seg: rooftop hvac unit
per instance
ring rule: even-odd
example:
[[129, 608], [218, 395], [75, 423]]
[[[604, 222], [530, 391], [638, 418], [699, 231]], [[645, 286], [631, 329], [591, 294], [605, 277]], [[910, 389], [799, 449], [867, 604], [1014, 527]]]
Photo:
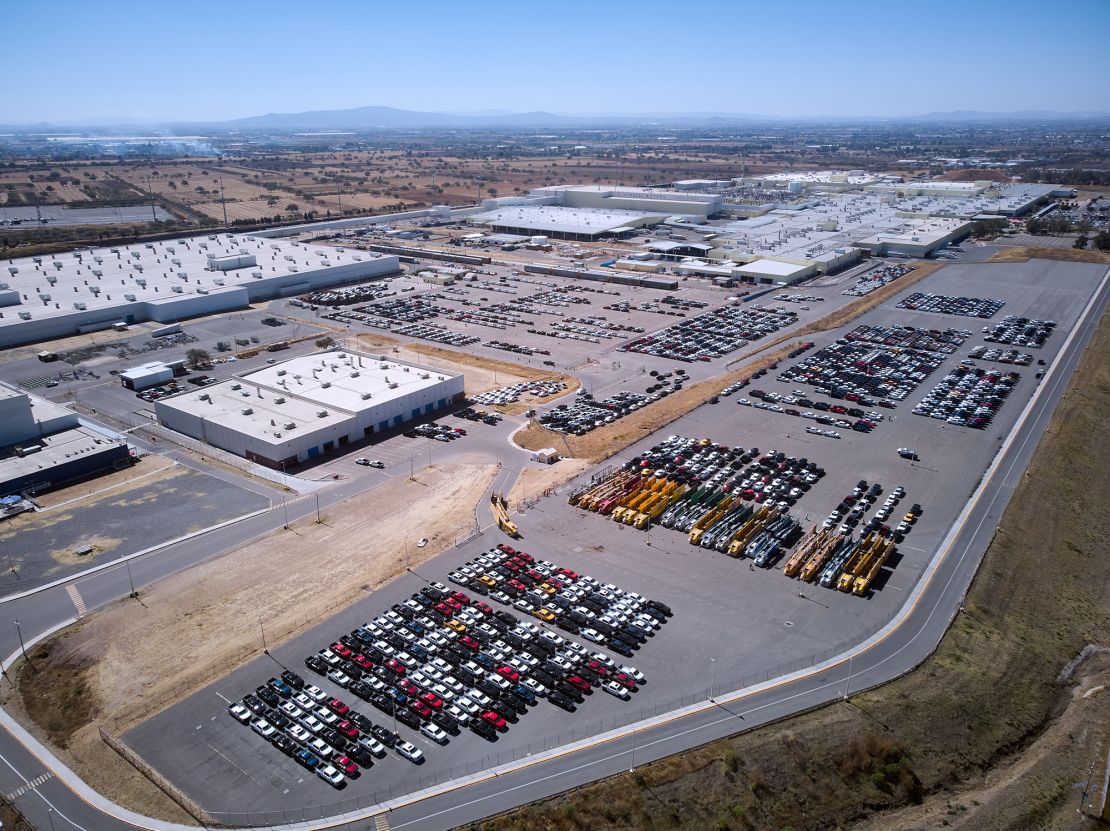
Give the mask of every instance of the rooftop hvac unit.
[[410, 372], [410, 368], [406, 366], [402, 368], [405, 373]]
[[187, 280], [188, 276], [188, 272], [179, 269], [176, 273], [176, 277]]
[[253, 408], [247, 407], [241, 410], [241, 414], [247, 416], [253, 414]]
[[274, 400], [275, 405], [276, 404], [282, 404], [286, 401], [285, 397], [281, 396], [277, 396]]
[[17, 274], [19, 270], [18, 267], [13, 266], [9, 266], [8, 269], [9, 273], [13, 275]]
[[329, 414], [327, 410], [320, 410], [315, 414], [320, 418], [324, 418], [328, 416]]
[[147, 286], [147, 281], [144, 279], [136, 279], [136, 284], [144, 288]]
[[58, 270], [61, 270], [63, 267], [63, 263], [59, 261], [55, 260], [56, 261], [52, 261], [53, 266]]
[[277, 375], [279, 376], [283, 376], [288, 373], [286, 369], [278, 369], [277, 371]]
[[431, 376], [427, 373], [421, 373], [420, 378], [424, 380], [428, 380]]
[[180, 266], [181, 262], [180, 258], [171, 258], [171, 262], [173, 265]]
[[57, 277], [53, 275], [49, 275], [45, 278], [50, 285], [55, 285], [57, 282]]
[[104, 272], [100, 269], [92, 269], [92, 274], [98, 278], [102, 277], [103, 273]]
[[277, 431], [276, 430], [273, 434], [275, 438], [280, 438], [282, 437], [282, 433]]
[[283, 428], [287, 430], [292, 430], [296, 428], [296, 423], [291, 421], [284, 423]]
[[47, 293], [41, 293], [38, 295], [41, 301], [47, 302], [51, 300], [51, 295]]
[[242, 385], [240, 383], [236, 382], [231, 385], [231, 389], [234, 390], [240, 390]]
[[331, 384], [332, 383], [326, 381], [321, 384], [321, 388], [325, 389], [330, 388]]
[[392, 382], [387, 386], [391, 389], [395, 389], [399, 387], [399, 384], [396, 382]]
[[206, 401], [211, 401], [211, 395], [207, 393], [203, 393], [199, 396], [199, 400]]
[[30, 312], [26, 311], [20, 311], [18, 314], [21, 320], [30, 320], [32, 316]]
[[145, 247], [149, 249], [154, 249], [155, 245], [149, 242], [145, 244]]
[[87, 310], [87, 304], [83, 302], [75, 302], [73, 305], [76, 310]]
[[177, 249], [173, 246], [166, 246], [166, 250], [171, 254], [175, 254]]
[[351, 378], [356, 378], [360, 376], [360, 372], [356, 371], [353, 371], [350, 375]]
[[122, 298], [130, 303], [135, 303], [135, 295], [131, 294], [125, 294]]
[[136, 251], [132, 251], [134, 252], [130, 252], [130, 256], [133, 258], [137, 259], [141, 257], [141, 253]]
[[171, 287], [172, 292], [177, 293], [184, 293], [183, 287], [179, 285], [175, 285]]
[[361, 400], [367, 400], [371, 398], [372, 394], [369, 392], [365, 392], [360, 395]]
[[261, 279], [263, 276], [263, 272], [259, 270], [251, 271], [251, 277], [255, 279]]

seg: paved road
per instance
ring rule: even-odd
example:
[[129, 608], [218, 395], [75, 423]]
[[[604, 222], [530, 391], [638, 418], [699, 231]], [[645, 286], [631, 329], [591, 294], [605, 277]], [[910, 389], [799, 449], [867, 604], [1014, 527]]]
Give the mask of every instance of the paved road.
[[[594, 738], [573, 751], [557, 751], [514, 769], [481, 774], [467, 783], [442, 787], [442, 793], [409, 796], [390, 805], [388, 828], [437, 829], [464, 824], [673, 753], [837, 699], [847, 692], [876, 686], [912, 670], [933, 651], [957, 611], [999, 521], [1108, 302], [1109, 270], [1086, 312], [981, 486], [947, 537], [932, 567], [890, 626], [848, 654], [814, 668], [660, 718], [617, 736]], [[17, 805], [38, 828], [83, 829], [168, 828], [173, 826], [141, 818], [111, 805], [83, 785], [0, 710], [0, 791], [17, 799]], [[147, 584], [274, 529], [282, 523], [273, 510], [173, 546], [153, 558], [135, 559], [131, 571], [137, 585]], [[63, 585], [3, 602], [10, 619], [19, 619], [23, 637], [51, 630], [74, 616], [74, 604]], [[81, 595], [89, 609], [116, 600], [130, 591], [127, 570], [116, 566], [81, 581]], [[329, 505], [368, 487], [365, 480], [343, 484], [320, 495], [321, 505]], [[347, 817], [297, 827], [378, 828], [373, 818], [347, 823]], [[0, 630], [0, 653], [9, 654], [19, 648], [15, 626]], [[288, 506], [290, 521], [315, 512], [314, 498]]]

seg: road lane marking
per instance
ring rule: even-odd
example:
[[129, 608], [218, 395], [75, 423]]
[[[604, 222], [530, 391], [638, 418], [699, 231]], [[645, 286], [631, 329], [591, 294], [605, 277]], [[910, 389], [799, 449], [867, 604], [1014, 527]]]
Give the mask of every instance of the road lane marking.
[[87, 608], [80, 593], [75, 584], [71, 583], [66, 586], [66, 591], [68, 595], [73, 603], [79, 618], [84, 617], [87, 613]]
[[49, 780], [55, 775], [51, 772], [47, 771], [34, 779], [27, 781], [21, 786], [15, 790], [4, 795], [5, 800], [10, 803]]

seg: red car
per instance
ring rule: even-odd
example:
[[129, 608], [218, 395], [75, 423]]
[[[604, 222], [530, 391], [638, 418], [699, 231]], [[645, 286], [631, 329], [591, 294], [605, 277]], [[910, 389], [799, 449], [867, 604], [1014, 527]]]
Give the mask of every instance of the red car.
[[572, 570], [565, 568], [560, 568], [556, 570], [559, 574], [569, 579], [573, 580], [577, 579], [580, 575], [576, 572]]
[[507, 728], [507, 723], [505, 719], [494, 711], [487, 711], [481, 714], [481, 719], [492, 726], [499, 731], [504, 732]]
[[[449, 597], [453, 599], [460, 604], [469, 604], [471, 601], [470, 597], [466, 594], [460, 591], [454, 591], [450, 593]], [[456, 608], [460, 608], [457, 605]]]
[[361, 732], [350, 722], [345, 720], [338, 723], [334, 728], [336, 730], [343, 735], [352, 739], [357, 739]]
[[533, 556], [522, 551], [516, 553], [517, 559], [521, 560], [526, 563], [530, 564], [535, 562], [535, 558]]
[[444, 703], [442, 699], [434, 693], [430, 692], [425, 692], [420, 698], [425, 704], [436, 710], [442, 709]]
[[566, 682], [584, 692], [587, 692], [591, 690], [591, 685], [578, 675], [572, 675], [565, 678]]
[[417, 699], [414, 699], [408, 702], [409, 709], [418, 715], [422, 719], [429, 719], [433, 713], [432, 709], [423, 702]]
[[404, 665], [392, 658], [386, 662], [385, 666], [394, 673], [399, 676], [404, 676], [407, 671]]
[[344, 716], [350, 711], [348, 706], [338, 698], [331, 698], [326, 703], [327, 708], [339, 716]]
[[590, 660], [586, 665], [586, 667], [601, 677], [608, 675], [609, 669], [603, 664], [595, 660]]
[[510, 560], [503, 563], [504, 567], [515, 573], [519, 572], [522, 568], [522, 564]]
[[349, 776], [356, 776], [359, 772], [358, 766], [346, 756], [339, 756], [333, 760], [333, 764]]
[[474, 600], [471, 605], [475, 609], [488, 616], [493, 614], [494, 610], [487, 604], [479, 600]]
[[438, 602], [433, 608], [442, 614], [447, 617], [454, 617], [454, 611], [453, 607], [445, 602]]
[[507, 665], [503, 665], [496, 668], [495, 672], [502, 677], [511, 682], [516, 683], [520, 680], [520, 673]]
[[507, 555], [512, 556], [518, 552], [513, 548], [505, 544], [498, 544], [497, 548]]
[[364, 655], [359, 654], [354, 656], [349, 660], [366, 670], [370, 670], [373, 669], [374, 665], [372, 661]]
[[419, 687], [408, 678], [404, 678], [399, 681], [396, 686], [405, 693], [411, 696], [416, 696], [420, 694], [421, 688]]
[[336, 642], [329, 647], [331, 651], [342, 658], [346, 659], [351, 657], [353, 653], [350, 649], [340, 642]]
[[531, 569], [525, 572], [533, 581], [540, 582], [544, 581], [545, 579], [544, 575], [537, 571]]
[[464, 635], [457, 640], [459, 644], [473, 651], [477, 651], [480, 647], [480, 643], [476, 639], [469, 635]]
[[618, 672], [612, 676], [612, 680], [616, 681], [630, 691], [635, 692], [637, 689], [637, 684], [633, 678], [622, 672]]
[[521, 593], [527, 590], [524, 584], [519, 580], [514, 578], [508, 581], [508, 585], [511, 586]]

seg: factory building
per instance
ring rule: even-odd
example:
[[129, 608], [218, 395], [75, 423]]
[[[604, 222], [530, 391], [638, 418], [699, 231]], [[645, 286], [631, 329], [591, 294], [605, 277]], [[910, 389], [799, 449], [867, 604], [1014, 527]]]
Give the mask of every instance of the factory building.
[[82, 249], [65, 254], [14, 259], [0, 267], [0, 348], [146, 321], [173, 322], [190, 317], [245, 308], [250, 303], [392, 274], [399, 270], [398, 257], [235, 234], [216, 234], [108, 248]]
[[294, 358], [220, 383], [154, 402], [159, 424], [274, 469], [292, 466], [453, 405], [464, 398], [464, 376], [351, 350], [340, 350]]
[[80, 424], [77, 414], [67, 408], [0, 383], [0, 497], [21, 492], [40, 492], [76, 479], [127, 466], [131, 460], [130, 452], [125, 442], [110, 438]]
[[949, 243], [962, 239], [970, 233], [971, 222], [960, 219], [935, 218], [916, 223], [904, 230], [881, 232], [856, 241], [855, 246], [868, 250], [874, 255], [883, 256], [892, 254], [916, 257], [925, 257]]
[[120, 372], [118, 376], [123, 387], [135, 391], [139, 391], [168, 382], [177, 375], [184, 374], [184, 359], [179, 361], [169, 362], [154, 361]]
[[530, 198], [552, 199], [551, 204], [565, 207], [607, 210], [637, 211], [653, 214], [664, 213], [670, 216], [681, 216], [703, 221], [721, 213], [723, 209], [722, 197], [713, 194], [619, 186], [595, 185], [559, 185], [538, 188], [530, 191]]
[[578, 208], [548, 205], [532, 204], [503, 206], [469, 217], [471, 223], [489, 226], [494, 232], [525, 236], [542, 235], [553, 238], [582, 241], [593, 241], [605, 236], [616, 237], [630, 235], [640, 228], [657, 224], [669, 218], [667, 214], [651, 214], [625, 210]]

